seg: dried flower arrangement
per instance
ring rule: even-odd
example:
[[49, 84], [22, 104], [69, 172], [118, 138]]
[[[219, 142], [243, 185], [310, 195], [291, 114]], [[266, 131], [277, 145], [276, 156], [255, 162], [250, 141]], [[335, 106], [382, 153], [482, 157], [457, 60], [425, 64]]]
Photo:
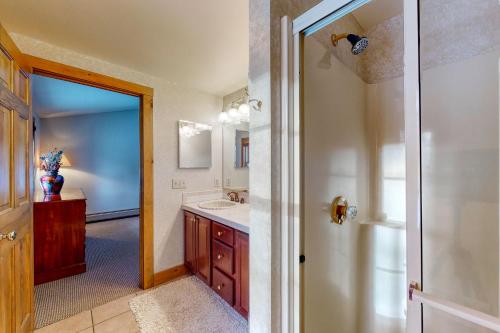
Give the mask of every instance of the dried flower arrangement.
[[56, 148], [53, 149], [53, 150], [40, 156], [40, 168], [48, 173], [57, 173], [62, 164], [61, 161], [63, 153], [63, 150], [60, 150]]

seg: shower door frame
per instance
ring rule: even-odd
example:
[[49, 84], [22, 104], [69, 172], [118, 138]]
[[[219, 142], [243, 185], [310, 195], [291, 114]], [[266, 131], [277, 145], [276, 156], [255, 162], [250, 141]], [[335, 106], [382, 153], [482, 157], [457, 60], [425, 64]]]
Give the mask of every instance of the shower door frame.
[[[303, 114], [303, 56], [304, 38], [371, 0], [324, 0], [292, 21], [286, 16], [281, 18], [281, 178], [281, 220], [282, 246], [281, 275], [282, 293], [281, 298], [282, 332], [304, 332], [303, 269], [299, 260], [304, 248], [303, 240], [300, 235], [303, 230], [303, 207], [301, 182], [303, 178], [303, 134], [302, 120]], [[420, 287], [422, 274], [421, 251], [421, 206], [420, 141], [420, 80], [419, 47], [419, 23], [418, 0], [404, 0], [404, 102], [406, 165], [406, 231], [407, 285], [417, 282]], [[406, 333], [422, 333], [422, 306], [420, 302], [413, 302], [407, 299]]]

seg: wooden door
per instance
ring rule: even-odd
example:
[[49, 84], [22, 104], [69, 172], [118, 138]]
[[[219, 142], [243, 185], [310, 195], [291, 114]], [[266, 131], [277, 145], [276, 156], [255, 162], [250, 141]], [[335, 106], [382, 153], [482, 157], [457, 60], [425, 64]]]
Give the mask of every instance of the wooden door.
[[185, 260], [185, 264], [190, 271], [194, 274], [196, 273], [196, 218], [194, 214], [185, 211], [184, 218], [184, 230], [185, 236], [184, 234]]
[[30, 100], [28, 69], [24, 66], [21, 54], [3, 28], [0, 25], [0, 178], [0, 332], [31, 332], [33, 327], [33, 269], [32, 226], [32, 193], [33, 187], [32, 162], [32, 121], [31, 110], [28, 104]]
[[235, 243], [236, 272], [235, 276], [236, 284], [236, 300], [235, 307], [243, 316], [248, 317], [249, 309], [249, 237], [246, 233], [236, 232]]
[[197, 229], [196, 246], [196, 250], [197, 276], [207, 284], [210, 285], [211, 281], [211, 273], [210, 275], [211, 267], [211, 221], [202, 217], [197, 216]]

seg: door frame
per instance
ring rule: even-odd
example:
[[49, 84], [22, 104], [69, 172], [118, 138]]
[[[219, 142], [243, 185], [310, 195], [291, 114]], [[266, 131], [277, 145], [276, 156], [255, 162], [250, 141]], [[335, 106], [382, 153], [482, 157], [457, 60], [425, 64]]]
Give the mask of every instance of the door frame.
[[154, 204], [153, 195], [153, 102], [154, 90], [151, 88], [67, 65], [29, 55], [23, 54], [27, 64], [32, 68], [32, 73], [103, 89], [138, 97], [140, 98], [140, 217], [140, 280], [142, 289], [148, 289], [154, 286], [154, 223], [153, 210]]
[[[300, 256], [303, 252], [303, 242], [300, 235], [303, 230], [303, 207], [301, 182], [303, 178], [302, 158], [303, 150], [302, 124], [303, 110], [303, 53], [304, 37], [313, 33], [365, 4], [371, 0], [324, 0], [292, 21], [286, 16], [281, 18], [281, 190], [281, 238], [282, 244], [281, 267], [281, 281], [282, 285], [281, 302], [282, 332], [304, 332], [303, 291], [303, 267], [300, 263]], [[418, 0], [404, 0], [404, 100], [406, 163], [406, 191], [407, 287], [414, 281], [421, 285], [422, 269], [421, 262], [420, 145], [420, 89]], [[422, 307], [420, 303], [408, 301], [407, 308], [406, 332], [413, 333], [422, 332]]]

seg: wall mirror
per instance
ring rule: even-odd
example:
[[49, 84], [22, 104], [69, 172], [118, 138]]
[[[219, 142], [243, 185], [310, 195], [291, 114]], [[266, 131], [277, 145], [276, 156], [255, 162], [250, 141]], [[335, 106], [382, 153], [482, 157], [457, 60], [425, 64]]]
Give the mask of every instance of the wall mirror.
[[212, 165], [212, 126], [195, 122], [180, 120], [178, 124], [179, 134], [179, 168], [210, 168]]
[[249, 185], [249, 172], [250, 162], [249, 158], [250, 154], [250, 146], [248, 122], [242, 122], [239, 124], [223, 124], [223, 184], [224, 188], [230, 189], [247, 190]]

